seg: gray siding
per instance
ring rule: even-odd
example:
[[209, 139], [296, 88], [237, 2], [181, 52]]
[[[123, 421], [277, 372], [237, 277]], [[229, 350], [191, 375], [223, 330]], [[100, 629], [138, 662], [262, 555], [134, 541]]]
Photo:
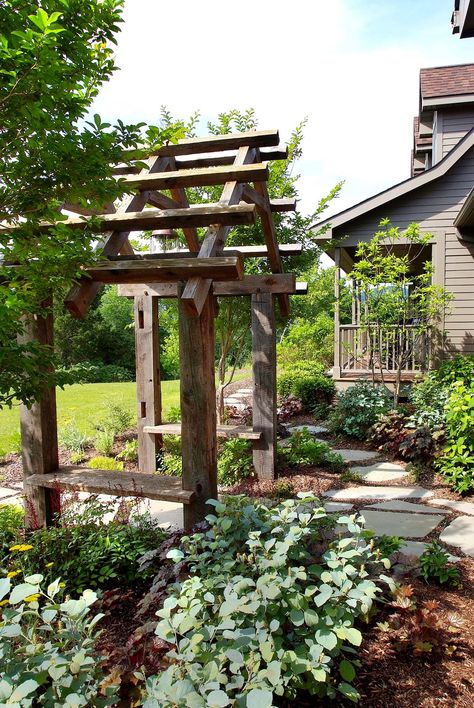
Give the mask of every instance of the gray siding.
[[450, 150], [454, 148], [457, 144], [474, 126], [474, 112], [472, 108], [453, 111], [449, 111], [443, 112], [442, 121], [441, 154], [440, 159], [446, 155]]
[[469, 244], [458, 239], [453, 223], [467, 195], [474, 184], [474, 148], [470, 149], [446, 175], [433, 182], [368, 213], [352, 222], [334, 230], [334, 238], [340, 238], [347, 234], [349, 238], [341, 241], [341, 247], [353, 245], [360, 241], [367, 241], [377, 229], [382, 218], [389, 218], [393, 224], [403, 229], [413, 222], [418, 222], [423, 230], [437, 232], [441, 231], [446, 234], [446, 245], [444, 263], [444, 281], [446, 289], [453, 294], [453, 300], [445, 317], [445, 328], [447, 332], [446, 349], [452, 353], [456, 350], [474, 354], [474, 244]]

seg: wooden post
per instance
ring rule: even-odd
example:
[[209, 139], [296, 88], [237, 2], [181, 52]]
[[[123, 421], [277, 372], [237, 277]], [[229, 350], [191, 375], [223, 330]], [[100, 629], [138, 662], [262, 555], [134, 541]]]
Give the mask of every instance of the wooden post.
[[341, 360], [340, 351], [341, 347], [340, 342], [340, 263], [341, 251], [340, 247], [336, 247], [334, 255], [335, 265], [335, 278], [334, 282], [335, 302], [334, 333], [334, 357], [333, 378], [336, 379], [340, 378], [341, 374]]
[[156, 456], [162, 445], [162, 439], [159, 435], [144, 432], [144, 427], [157, 425], [161, 424], [161, 400], [159, 346], [158, 297], [146, 294], [134, 298], [136, 358], [137, 407], [138, 415], [138, 456], [140, 472], [152, 473], [156, 471]]
[[[59, 468], [57, 426], [56, 395], [54, 386], [44, 389], [40, 399], [29, 408], [22, 404], [20, 408], [20, 420], [25, 500], [25, 521], [27, 528], [34, 529], [46, 526], [52, 523], [54, 513], [60, 511], [60, 497], [59, 490], [49, 489], [28, 485], [28, 477], [35, 474], [47, 474], [55, 471]], [[33, 316], [26, 319], [23, 335], [19, 337], [19, 343], [36, 342], [49, 347], [53, 347], [53, 316], [51, 312], [44, 318]], [[46, 307], [50, 307], [51, 302], [45, 302]]]
[[[217, 451], [216, 418], [215, 357], [215, 335], [213, 294], [209, 294], [206, 299], [200, 316], [191, 315], [184, 302], [179, 298], [180, 377], [180, 387], [182, 431], [183, 489], [195, 492], [197, 499], [190, 504], [184, 506], [184, 525], [186, 529], [203, 519], [212, 510], [206, 503], [209, 498], [217, 499]], [[180, 296], [184, 290], [180, 287]]]
[[261, 439], [254, 444], [253, 453], [253, 460], [256, 473], [259, 479], [275, 479], [276, 450], [276, 331], [273, 295], [269, 293], [252, 294], [251, 300], [252, 316], [252, 348], [253, 370], [253, 426], [254, 430], [262, 433]]

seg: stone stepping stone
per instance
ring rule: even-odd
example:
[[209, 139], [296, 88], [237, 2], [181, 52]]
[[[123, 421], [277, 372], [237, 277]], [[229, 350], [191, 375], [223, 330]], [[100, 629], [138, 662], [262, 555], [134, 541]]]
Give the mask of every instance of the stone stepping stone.
[[440, 540], [447, 544], [458, 547], [462, 550], [462, 552], [471, 557], [474, 557], [474, 518], [470, 517], [462, 516], [455, 519], [444, 529], [440, 535]]
[[351, 471], [358, 475], [362, 480], [369, 482], [385, 482], [400, 479], [408, 476], [408, 474], [402, 466], [389, 462], [376, 463], [376, 464], [364, 467], [352, 467]]
[[[427, 547], [427, 543], [418, 541], [405, 541], [399, 552], [400, 553], [407, 556], [414, 556], [418, 558], [424, 553]], [[448, 561], [454, 563], [458, 562], [462, 559], [460, 557], [449, 554]]]
[[430, 515], [426, 514], [409, 514], [401, 512], [375, 511], [364, 510], [362, 514], [366, 522], [366, 528], [373, 530], [377, 536], [386, 535], [395, 535], [404, 538], [423, 538], [436, 528], [441, 521], [443, 517], [437, 514]]
[[6, 499], [6, 498], [14, 496], [18, 494], [18, 491], [14, 489], [4, 487], [0, 487], [0, 500]]
[[440, 510], [435, 510], [425, 505], [408, 502], [401, 500], [394, 500], [392, 501], [386, 501], [371, 505], [370, 505], [369, 509], [376, 509], [384, 511], [413, 512], [424, 514], [436, 514], [444, 516], [444, 512]]
[[18, 506], [23, 508], [24, 506], [23, 498], [20, 494], [16, 494], [13, 496], [2, 498], [0, 500], [0, 506], [11, 505], [13, 505]]
[[316, 435], [329, 432], [325, 426], [319, 425], [300, 425], [296, 426], [288, 427], [288, 432], [293, 433], [302, 431], [306, 429], [311, 435]]
[[323, 492], [323, 496], [337, 501], [356, 500], [388, 500], [409, 498], [416, 499], [420, 499], [433, 496], [434, 493], [421, 487], [415, 487], [399, 486], [395, 487], [385, 486], [359, 486], [357, 487], [351, 487], [343, 489], [334, 489]]
[[348, 503], [336, 502], [328, 502], [324, 505], [327, 512], [330, 513], [337, 512], [348, 511], [353, 509], [353, 504]]
[[466, 502], [447, 499], [437, 498], [435, 499], [430, 499], [428, 503], [437, 506], [446, 507], [458, 512], [471, 516], [474, 516], [474, 503], [470, 502]]
[[342, 456], [345, 462], [359, 462], [368, 460], [373, 459], [379, 456], [379, 453], [373, 451], [354, 449], [337, 449], [333, 448], [334, 452]]

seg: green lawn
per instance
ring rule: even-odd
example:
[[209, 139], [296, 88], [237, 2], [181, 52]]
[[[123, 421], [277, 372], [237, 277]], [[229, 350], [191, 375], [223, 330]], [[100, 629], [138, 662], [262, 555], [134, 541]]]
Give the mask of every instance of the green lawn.
[[[94, 425], [104, 414], [104, 407], [107, 401], [120, 401], [136, 415], [136, 382], [121, 383], [77, 384], [57, 390], [58, 418], [59, 434], [64, 426], [73, 423], [80, 429], [89, 434], [94, 433]], [[19, 441], [19, 410], [17, 406], [10, 409], [0, 410], [0, 451], [11, 452], [17, 449]], [[162, 385], [163, 409], [165, 413], [170, 407], [179, 405], [179, 381], [164, 381]]]
[[[129, 408], [136, 416], [136, 384], [132, 382], [121, 383], [77, 384], [57, 390], [58, 418], [59, 435], [64, 426], [73, 424], [88, 434], [94, 434], [94, 425], [105, 413], [104, 407], [108, 401], [119, 401]], [[12, 408], [0, 410], [0, 454], [19, 450], [19, 410], [17, 406]], [[179, 406], [179, 381], [164, 381], [161, 386], [163, 411], [165, 416], [171, 406]], [[234, 380], [245, 379], [249, 374], [249, 370], [243, 370], [236, 373]]]

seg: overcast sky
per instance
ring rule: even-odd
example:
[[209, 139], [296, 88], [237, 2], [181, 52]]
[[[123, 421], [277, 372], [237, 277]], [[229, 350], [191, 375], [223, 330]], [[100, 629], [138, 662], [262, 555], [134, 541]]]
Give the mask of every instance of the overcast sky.
[[120, 70], [101, 92], [92, 109], [106, 118], [157, 123], [160, 106], [165, 104], [173, 115], [185, 118], [198, 109], [203, 117], [202, 134], [207, 119], [215, 119], [219, 112], [233, 108], [255, 108], [261, 129], [279, 128], [283, 143], [299, 120], [308, 116], [302, 158], [299, 164], [301, 207], [310, 212], [320, 198], [340, 179], [345, 179], [344, 189], [332, 212], [349, 206], [409, 176], [413, 116], [418, 112], [418, 84], [420, 67], [474, 62], [474, 39], [461, 40], [451, 33], [452, 0], [243, 0], [178, 0], [171, 4], [156, 0], [126, 0], [125, 19], [118, 41], [117, 60]]

